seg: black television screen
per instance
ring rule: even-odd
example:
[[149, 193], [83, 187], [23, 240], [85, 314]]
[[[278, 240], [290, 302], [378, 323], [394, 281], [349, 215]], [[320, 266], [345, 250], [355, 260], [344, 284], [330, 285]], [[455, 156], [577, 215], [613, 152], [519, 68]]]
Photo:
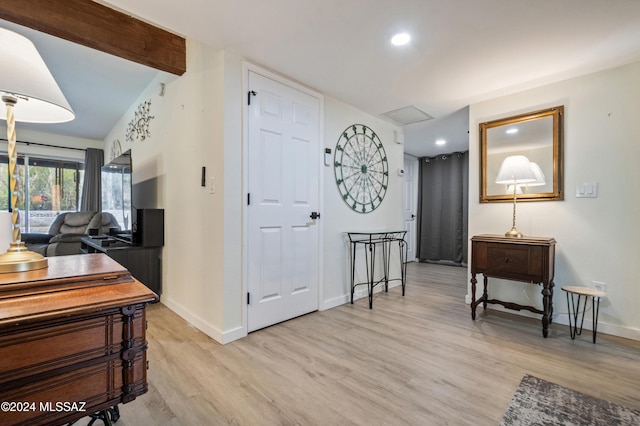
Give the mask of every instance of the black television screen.
[[130, 149], [101, 168], [102, 192], [102, 211], [110, 213], [115, 217], [120, 227], [121, 233], [131, 235], [132, 225], [132, 170], [131, 151]]

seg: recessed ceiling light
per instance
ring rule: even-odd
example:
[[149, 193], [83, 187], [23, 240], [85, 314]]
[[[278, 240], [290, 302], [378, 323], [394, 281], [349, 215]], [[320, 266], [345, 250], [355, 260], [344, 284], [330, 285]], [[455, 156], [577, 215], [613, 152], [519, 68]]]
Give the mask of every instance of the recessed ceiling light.
[[437, 146], [438, 145], [445, 145], [446, 143], [446, 141], [442, 139], [441, 139], [439, 140], [438, 140], [435, 142]]
[[505, 131], [507, 132], [505, 133], [510, 134], [514, 134], [518, 132], [518, 129], [516, 128], [511, 128]]
[[398, 33], [391, 38], [391, 43], [396, 46], [400, 46], [405, 45], [409, 43], [411, 39], [411, 36], [407, 33]]

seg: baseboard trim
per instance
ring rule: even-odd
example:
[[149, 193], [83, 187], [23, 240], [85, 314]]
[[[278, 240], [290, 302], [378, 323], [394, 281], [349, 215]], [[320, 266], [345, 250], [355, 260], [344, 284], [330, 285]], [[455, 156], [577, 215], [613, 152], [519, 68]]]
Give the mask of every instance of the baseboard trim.
[[163, 296], [162, 303], [175, 313], [211, 338], [222, 344], [226, 344], [241, 338], [247, 336], [246, 330], [242, 327], [238, 327], [228, 331], [221, 331], [217, 328], [193, 313], [182, 305], [169, 298], [164, 298]]
[[[346, 294], [324, 301], [322, 304], [321, 310], [325, 310], [329, 309], [345, 304], [350, 303], [350, 294]], [[368, 297], [368, 291], [362, 285], [360, 288], [356, 288], [354, 295], [354, 302], [359, 299], [363, 298]], [[389, 291], [393, 288], [401, 286], [401, 282], [390, 282], [389, 285]], [[384, 291], [382, 286], [378, 286], [374, 288], [374, 293]]]
[[[638, 341], [640, 341], [640, 330], [602, 322], [599, 318], [597, 326], [597, 333], [601, 333]], [[569, 326], [569, 314], [553, 314], [553, 323], [561, 324]], [[593, 323], [585, 317], [583, 329], [589, 331], [590, 334], [593, 329]], [[590, 316], [588, 312], [586, 316]]]
[[348, 295], [342, 295], [322, 302], [322, 305], [320, 310], [324, 311], [350, 302], [350, 296]]
[[[640, 329], [631, 328], [613, 324], [606, 323], [599, 319], [598, 322], [598, 333], [601, 333], [623, 338], [640, 341]], [[500, 305], [490, 304], [486, 309], [500, 311], [531, 318], [537, 319], [541, 318], [540, 314], [537, 314], [526, 311], [517, 311], [506, 308]], [[553, 323], [569, 326], [569, 316], [565, 313], [554, 313], [551, 327], [553, 327]], [[585, 317], [583, 329], [590, 333], [593, 328], [592, 321], [589, 319], [592, 314], [588, 313]], [[471, 301], [470, 295], [465, 295], [465, 303], [470, 305]], [[477, 312], [481, 312], [483, 308], [480, 305]]]

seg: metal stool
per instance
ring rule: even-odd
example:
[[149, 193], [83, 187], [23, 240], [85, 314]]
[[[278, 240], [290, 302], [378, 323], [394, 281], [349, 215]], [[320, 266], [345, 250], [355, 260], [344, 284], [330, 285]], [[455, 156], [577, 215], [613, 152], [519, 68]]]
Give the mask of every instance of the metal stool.
[[[592, 302], [593, 343], [597, 342], [596, 341], [597, 326], [600, 298], [605, 297], [606, 293], [595, 288], [579, 286], [566, 286], [561, 289], [566, 292], [569, 318], [569, 322], [571, 338], [573, 340], [577, 334], [581, 336], [588, 299], [591, 296]], [[580, 301], [582, 296], [585, 297], [580, 327], [578, 328], [577, 323], [580, 307]], [[573, 295], [577, 295], [577, 304], [575, 303]], [[572, 316], [573, 318], [573, 326], [572, 323]], [[595, 303], [597, 298], [597, 304]]]

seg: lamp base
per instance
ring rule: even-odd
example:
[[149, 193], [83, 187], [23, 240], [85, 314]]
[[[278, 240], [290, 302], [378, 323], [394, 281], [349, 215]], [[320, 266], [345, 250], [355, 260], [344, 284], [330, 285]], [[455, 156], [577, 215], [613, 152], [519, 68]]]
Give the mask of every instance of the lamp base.
[[506, 238], [507, 237], [516, 238], [523, 238], [524, 235], [520, 232], [514, 227], [515, 228], [513, 228], [505, 233]]
[[17, 242], [11, 242], [9, 248], [6, 253], [0, 255], [0, 273], [21, 272], [46, 268], [48, 267], [48, 259], [39, 254], [32, 252], [27, 249], [22, 241]]

